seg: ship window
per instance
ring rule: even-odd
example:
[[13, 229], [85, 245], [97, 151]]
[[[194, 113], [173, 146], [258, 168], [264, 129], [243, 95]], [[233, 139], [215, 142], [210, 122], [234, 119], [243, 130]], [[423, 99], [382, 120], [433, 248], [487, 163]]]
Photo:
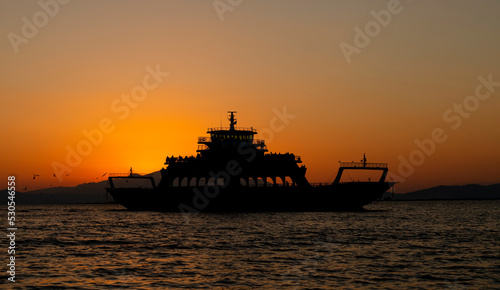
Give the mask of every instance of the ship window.
[[266, 180], [267, 186], [270, 187], [274, 186], [274, 183], [271, 177], [267, 177]]
[[174, 187], [178, 187], [179, 185], [179, 178], [178, 177], [174, 179], [172, 183], [173, 188]]
[[225, 179], [223, 178], [218, 178], [217, 181], [217, 185], [220, 186], [225, 186]]

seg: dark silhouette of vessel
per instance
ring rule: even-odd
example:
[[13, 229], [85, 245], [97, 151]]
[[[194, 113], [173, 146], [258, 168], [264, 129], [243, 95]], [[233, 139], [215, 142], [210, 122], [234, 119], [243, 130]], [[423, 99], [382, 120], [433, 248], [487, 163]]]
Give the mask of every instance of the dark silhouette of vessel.
[[[340, 168], [334, 181], [330, 183], [312, 184], [305, 178], [306, 169], [300, 157], [290, 153], [269, 153], [263, 140], [253, 139], [257, 132], [252, 128], [236, 128], [235, 111], [229, 111], [230, 127], [209, 128], [207, 132], [211, 137], [199, 137], [197, 155], [189, 157], [166, 157], [165, 167], [161, 171], [161, 180], [157, 186], [153, 177], [134, 174], [131, 169], [129, 174], [110, 174], [108, 178], [110, 186], [107, 190], [114, 200], [130, 210], [138, 210], [194, 212], [202, 211], [213, 212], [312, 211], [329, 211], [360, 210], [365, 205], [379, 199], [394, 183], [385, 181], [388, 170], [387, 163], [367, 163], [365, 157], [359, 162], [340, 162]], [[382, 171], [379, 181], [347, 182], [340, 182], [342, 174], [345, 169], [356, 170], [377, 170]], [[115, 187], [116, 179], [140, 179], [149, 181], [150, 187]]]

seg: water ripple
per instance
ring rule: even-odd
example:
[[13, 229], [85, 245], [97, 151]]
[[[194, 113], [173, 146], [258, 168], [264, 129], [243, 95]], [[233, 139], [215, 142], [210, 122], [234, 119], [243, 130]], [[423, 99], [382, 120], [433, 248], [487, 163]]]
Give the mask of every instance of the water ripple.
[[125, 212], [117, 205], [98, 205], [22, 206], [19, 210], [19, 248], [15, 254], [19, 264], [18, 277], [22, 289], [56, 288], [81, 289], [109, 288], [126, 289], [177, 288], [196, 289], [249, 289], [262, 288], [285, 289], [378, 288], [396, 289], [403, 288], [500, 288], [500, 282], [500, 227], [500, 201], [473, 202], [380, 202], [369, 206], [367, 212], [312, 213], [206, 214], [192, 215], [188, 224], [180, 213]]

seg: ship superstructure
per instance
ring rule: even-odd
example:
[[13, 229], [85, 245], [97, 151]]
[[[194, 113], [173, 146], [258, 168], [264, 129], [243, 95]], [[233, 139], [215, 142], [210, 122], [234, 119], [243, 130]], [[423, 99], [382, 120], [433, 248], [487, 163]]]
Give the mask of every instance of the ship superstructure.
[[[167, 168], [161, 171], [162, 177], [161, 187], [221, 185], [238, 185], [246, 187], [261, 186], [305, 186], [310, 185], [305, 177], [306, 167], [297, 165], [302, 162], [299, 156], [289, 153], [281, 154], [269, 153], [264, 140], [254, 139], [256, 132], [254, 128], [236, 128], [235, 111], [229, 111], [230, 127], [209, 128], [207, 132], [210, 136], [198, 138], [197, 157], [167, 157], [165, 164]], [[231, 176], [230, 180], [226, 180], [224, 172], [228, 170], [228, 166], [237, 168], [237, 174]], [[223, 172], [216, 176], [217, 172]]]

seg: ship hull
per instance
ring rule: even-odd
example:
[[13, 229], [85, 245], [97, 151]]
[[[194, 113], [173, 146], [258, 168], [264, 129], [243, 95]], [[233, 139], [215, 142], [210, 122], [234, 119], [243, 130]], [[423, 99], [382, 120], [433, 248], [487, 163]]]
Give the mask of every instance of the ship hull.
[[363, 206], [380, 199], [385, 192], [393, 185], [389, 182], [353, 182], [349, 183], [340, 183], [322, 186], [306, 186], [302, 187], [296, 186], [258, 187], [233, 187], [229, 186], [225, 188], [212, 186], [200, 187], [173, 187], [148, 189], [136, 188], [107, 188], [108, 191], [118, 203], [130, 210], [137, 210], [175, 212], [277, 212], [292, 211], [296, 212], [315, 211], [327, 212], [332, 211], [353, 211], [362, 210]]

